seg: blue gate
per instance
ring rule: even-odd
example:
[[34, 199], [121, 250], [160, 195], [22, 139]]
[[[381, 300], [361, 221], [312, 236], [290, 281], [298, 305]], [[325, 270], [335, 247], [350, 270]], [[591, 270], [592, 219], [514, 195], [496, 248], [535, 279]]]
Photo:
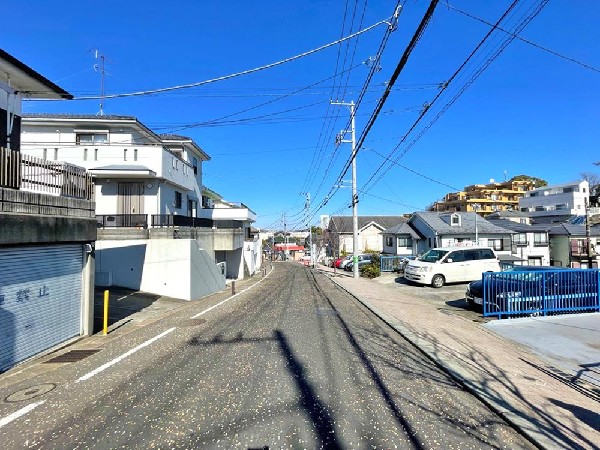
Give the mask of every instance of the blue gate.
[[380, 256], [380, 268], [381, 272], [391, 272], [398, 271], [400, 267], [400, 262], [403, 257], [399, 256]]
[[496, 272], [483, 273], [483, 316], [514, 317], [532, 315], [544, 315], [555, 313], [600, 311], [600, 271], [596, 269], [550, 269], [543, 270]]

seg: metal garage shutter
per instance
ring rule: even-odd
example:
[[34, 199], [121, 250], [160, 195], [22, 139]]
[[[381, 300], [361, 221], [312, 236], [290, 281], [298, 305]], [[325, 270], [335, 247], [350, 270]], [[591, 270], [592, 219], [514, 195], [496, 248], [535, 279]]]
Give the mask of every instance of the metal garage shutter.
[[5, 370], [22, 361], [79, 334], [81, 329], [81, 301], [83, 252], [81, 245], [56, 245], [52, 246], [0, 249], [0, 371]]

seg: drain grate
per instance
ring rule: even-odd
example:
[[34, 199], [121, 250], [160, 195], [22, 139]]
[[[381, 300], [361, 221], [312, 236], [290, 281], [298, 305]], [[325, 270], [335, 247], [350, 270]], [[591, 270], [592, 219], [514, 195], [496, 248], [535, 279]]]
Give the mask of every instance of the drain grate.
[[79, 361], [100, 351], [100, 349], [88, 349], [84, 350], [73, 350], [58, 356], [47, 361], [44, 363], [64, 363], [75, 362]]

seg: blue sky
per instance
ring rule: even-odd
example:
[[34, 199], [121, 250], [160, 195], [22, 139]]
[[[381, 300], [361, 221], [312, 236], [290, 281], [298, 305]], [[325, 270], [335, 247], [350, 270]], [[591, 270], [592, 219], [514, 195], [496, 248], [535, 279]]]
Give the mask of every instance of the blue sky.
[[[583, 172], [599, 173], [600, 116], [600, 32], [600, 3], [581, 0], [551, 0], [518, 35], [564, 57], [560, 57], [515, 38], [488, 64], [508, 36], [497, 29], [433, 104], [442, 84], [450, 78], [488, 32], [491, 27], [456, 10], [494, 24], [513, 1], [454, 0], [448, 5], [441, 1], [366, 137], [357, 157], [359, 200], [358, 211], [361, 215], [398, 215], [422, 209], [452, 190], [526, 173], [554, 184], [578, 180]], [[99, 95], [101, 75], [93, 70], [95, 49], [106, 57], [106, 95], [145, 91], [204, 81], [260, 67], [315, 49], [391, 17], [396, 1], [251, 1], [184, 0], [173, 3], [132, 1], [77, 2], [68, 0], [57, 3], [35, 0], [5, 4], [3, 32], [2, 48], [79, 98]], [[258, 228], [282, 228], [282, 214], [286, 214], [288, 229], [306, 226], [305, 193], [311, 194], [310, 222], [316, 224], [321, 214], [350, 215], [350, 189], [338, 180], [351, 180], [351, 172], [341, 175], [350, 155], [350, 144], [335, 145], [335, 135], [348, 125], [348, 108], [330, 105], [330, 100], [356, 101], [371, 69], [365, 61], [376, 55], [387, 28], [383, 24], [356, 38], [275, 67], [193, 88], [143, 96], [107, 99], [103, 107], [106, 114], [132, 115], [157, 132], [174, 132], [192, 137], [213, 159], [204, 164], [204, 183], [230, 201], [243, 202], [258, 214]], [[375, 72], [355, 116], [357, 138], [361, 135], [404, 51], [427, 8], [430, 1], [405, 0], [396, 31], [390, 34], [380, 59], [381, 70]], [[53, 102], [27, 101], [24, 112], [98, 113], [99, 99]], [[521, 0], [499, 26], [514, 30], [542, 1]], [[412, 133], [402, 140], [427, 103], [431, 105]], [[397, 161], [389, 167], [385, 158]], [[470, 84], [475, 73], [483, 72]]]

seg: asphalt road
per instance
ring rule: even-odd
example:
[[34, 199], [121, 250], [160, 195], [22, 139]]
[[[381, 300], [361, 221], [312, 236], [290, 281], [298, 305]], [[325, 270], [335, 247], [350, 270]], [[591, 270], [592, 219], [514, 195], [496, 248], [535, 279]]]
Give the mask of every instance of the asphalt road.
[[0, 392], [0, 440], [3, 449], [42, 448], [107, 448], [220, 448], [288, 448], [299, 449], [330, 448], [445, 448], [532, 448], [523, 438], [471, 395], [464, 391], [431, 362], [325, 277], [294, 263], [276, 263], [274, 271], [257, 286], [219, 305], [216, 300], [196, 302], [161, 320], [131, 332], [111, 346], [80, 361], [40, 375], [16, 392]]

